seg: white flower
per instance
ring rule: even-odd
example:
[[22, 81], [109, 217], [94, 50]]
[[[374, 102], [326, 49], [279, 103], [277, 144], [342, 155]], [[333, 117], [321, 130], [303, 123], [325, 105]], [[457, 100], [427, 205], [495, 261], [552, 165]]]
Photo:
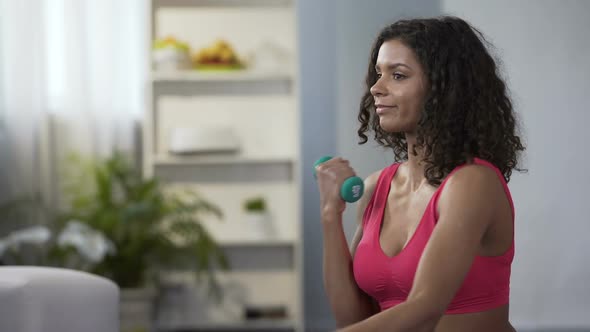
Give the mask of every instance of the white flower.
[[29, 227], [22, 230], [15, 231], [10, 234], [11, 242], [15, 244], [25, 243], [36, 244], [42, 244], [46, 243], [49, 239], [51, 235], [49, 229], [44, 226], [32, 226], [34, 227]]
[[96, 263], [101, 261], [107, 253], [114, 253], [115, 249], [114, 244], [100, 232], [95, 230], [88, 226], [76, 220], [71, 220], [60, 234], [57, 240], [59, 246], [72, 246], [85, 258], [91, 262]]
[[14, 231], [0, 241], [0, 256], [2, 256], [7, 248], [11, 247], [15, 249], [19, 248], [21, 244], [26, 244], [43, 245], [48, 241], [51, 236], [50, 232], [48, 228], [44, 226], [33, 226], [20, 230]]

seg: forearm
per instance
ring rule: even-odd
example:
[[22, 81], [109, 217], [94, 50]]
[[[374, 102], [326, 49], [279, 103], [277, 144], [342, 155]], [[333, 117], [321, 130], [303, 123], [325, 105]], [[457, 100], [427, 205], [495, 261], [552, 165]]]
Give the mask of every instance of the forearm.
[[341, 215], [330, 215], [322, 217], [323, 235], [324, 244], [323, 253], [323, 268], [324, 284], [331, 307], [338, 326], [347, 326], [365, 319], [373, 314], [372, 305], [367, 295], [363, 293], [358, 287], [354, 279], [351, 256], [343, 229], [341, 219]]
[[428, 310], [426, 304], [418, 300], [409, 300], [394, 307], [381, 312], [361, 322], [355, 324], [343, 329], [339, 329], [338, 332], [366, 332], [379, 331], [402, 332], [433, 332], [441, 316], [438, 312]]

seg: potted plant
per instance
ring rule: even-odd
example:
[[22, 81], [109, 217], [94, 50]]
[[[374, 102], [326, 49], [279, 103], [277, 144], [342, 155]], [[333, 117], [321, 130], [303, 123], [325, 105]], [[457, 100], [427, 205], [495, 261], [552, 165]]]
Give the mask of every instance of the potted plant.
[[245, 220], [247, 233], [251, 238], [259, 240], [260, 239], [267, 239], [272, 237], [275, 235], [275, 231], [272, 225], [270, 215], [267, 208], [266, 200], [262, 197], [252, 197], [244, 201]]
[[219, 300], [221, 295], [215, 272], [216, 268], [227, 269], [229, 264], [223, 252], [203, 226], [202, 217], [209, 215], [221, 218], [222, 214], [219, 208], [208, 202], [196, 192], [188, 190], [176, 191], [166, 191], [155, 178], [143, 179], [141, 175], [121, 153], [115, 153], [112, 157], [103, 161], [88, 162], [73, 154], [69, 159], [68, 179], [64, 188], [67, 207], [67, 212], [60, 215], [59, 221], [63, 226], [67, 221], [76, 220], [103, 234], [113, 245], [114, 250], [107, 253], [103, 259], [92, 267], [89, 271], [109, 278], [119, 285], [122, 290], [122, 324], [125, 325], [125, 309], [130, 306], [130, 311], [136, 311], [138, 305], [131, 303], [137, 299], [143, 301], [147, 316], [151, 314], [151, 300], [154, 294], [149, 290], [158, 282], [158, 271], [168, 269], [193, 268], [199, 281], [206, 276], [212, 298]]

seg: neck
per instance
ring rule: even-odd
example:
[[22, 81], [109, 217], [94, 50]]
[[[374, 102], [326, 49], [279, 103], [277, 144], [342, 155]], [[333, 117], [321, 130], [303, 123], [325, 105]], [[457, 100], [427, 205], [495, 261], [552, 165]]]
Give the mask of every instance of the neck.
[[406, 140], [408, 148], [408, 159], [407, 163], [408, 169], [408, 178], [411, 192], [417, 192], [423, 185], [427, 184], [427, 180], [424, 174], [424, 166], [422, 152], [419, 148], [416, 151], [416, 155], [413, 154], [413, 150], [416, 143], [416, 135], [407, 133], [406, 136]]

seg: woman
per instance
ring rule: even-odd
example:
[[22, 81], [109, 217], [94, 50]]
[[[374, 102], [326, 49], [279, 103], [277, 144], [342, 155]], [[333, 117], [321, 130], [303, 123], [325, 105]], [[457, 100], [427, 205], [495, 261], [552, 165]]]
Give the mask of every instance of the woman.
[[342, 226], [342, 214], [346, 206], [339, 195], [339, 187], [345, 179], [356, 174], [345, 159], [335, 158], [317, 166], [324, 244], [324, 284], [338, 325], [344, 332], [364, 331], [508, 332], [514, 330], [508, 319], [510, 269], [514, 254], [514, 210], [507, 185], [520, 153], [524, 148], [516, 132], [515, 117], [505, 84], [499, 76], [495, 62], [486, 49], [481, 33], [459, 18], [442, 17], [430, 19], [402, 20], [384, 28], [378, 36], [372, 49], [366, 82], [367, 90], [361, 102], [359, 115], [361, 144], [367, 142], [366, 132], [372, 129], [377, 143], [393, 149], [396, 159], [401, 161], [371, 175], [365, 181], [365, 194], [359, 202], [358, 227], [349, 252]]

